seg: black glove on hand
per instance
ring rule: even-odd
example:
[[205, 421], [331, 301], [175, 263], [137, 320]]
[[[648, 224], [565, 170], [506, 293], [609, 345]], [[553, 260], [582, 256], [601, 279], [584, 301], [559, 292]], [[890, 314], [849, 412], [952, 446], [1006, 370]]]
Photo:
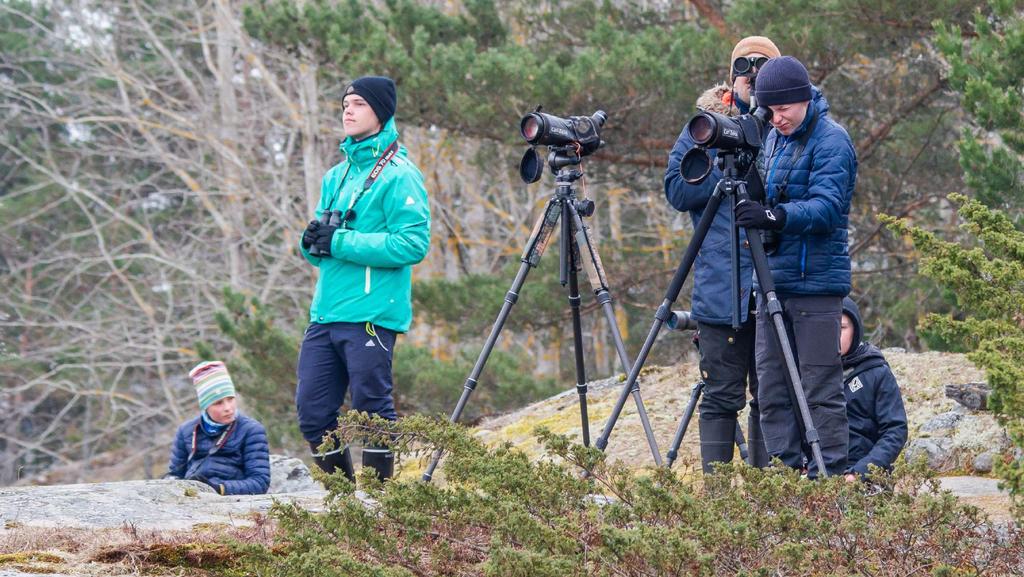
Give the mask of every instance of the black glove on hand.
[[319, 252], [319, 256], [324, 257], [331, 256], [331, 246], [334, 234], [339, 228], [328, 224], [319, 226], [316, 231], [316, 237], [314, 244], [317, 248]]
[[757, 202], [748, 200], [737, 205], [735, 209], [736, 225], [746, 228], [751, 228], [773, 230], [780, 230], [785, 226], [786, 216], [786, 212], [782, 207], [768, 208]]
[[303, 233], [301, 243], [303, 248], [307, 250], [316, 242], [317, 235], [316, 233], [321, 224], [318, 220], [312, 220]]

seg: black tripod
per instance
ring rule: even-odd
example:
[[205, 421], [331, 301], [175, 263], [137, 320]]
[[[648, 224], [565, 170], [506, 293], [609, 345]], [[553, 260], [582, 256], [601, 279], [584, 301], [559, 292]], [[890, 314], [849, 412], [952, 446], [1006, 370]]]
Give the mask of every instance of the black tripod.
[[[451, 423], [457, 422], [470, 396], [476, 387], [480, 375], [531, 268], [536, 268], [557, 223], [561, 221], [560, 248], [560, 283], [568, 288], [572, 319], [577, 382], [576, 387], [580, 404], [583, 441], [585, 446], [590, 446], [589, 425], [587, 410], [587, 383], [584, 364], [580, 310], [581, 302], [577, 274], [581, 266], [585, 270], [598, 303], [602, 305], [623, 370], [628, 372], [630, 365], [615, 317], [604, 269], [599, 256], [590, 241], [587, 227], [582, 218], [592, 216], [595, 207], [593, 201], [577, 198], [573, 183], [584, 175], [578, 167], [581, 159], [575, 146], [551, 147], [548, 163], [556, 177], [556, 191], [549, 201], [545, 210], [536, 222], [521, 259], [522, 264], [505, 298], [502, 307], [480, 354], [464, 385], [462, 394], [450, 418]], [[634, 396], [648, 443], [659, 465], [661, 461], [660, 453], [638, 389]], [[441, 457], [441, 450], [437, 450], [422, 478], [429, 482]]]
[[[691, 388], [691, 395], [675, 434], [671, 448], [666, 455], [667, 459], [666, 466], [670, 468], [677, 458], [680, 445], [695, 412], [697, 404], [703, 391], [705, 384], [704, 380], [700, 380]], [[735, 442], [740, 452], [741, 459], [747, 461], [749, 455], [747, 443], [742, 430], [737, 421], [734, 436]]]
[[[723, 174], [708, 202], [662, 303], [656, 311], [653, 325], [630, 372], [625, 386], [630, 387], [635, 383], [663, 324], [672, 317], [671, 307], [677, 298], [721, 203], [727, 197], [732, 199], [733, 207], [750, 199], [745, 182], [740, 177], [739, 164], [749, 165], [753, 160], [751, 152], [732, 150], [719, 150], [718, 155]], [[756, 275], [765, 299], [766, 312], [771, 316], [788, 371], [793, 395], [799, 408], [805, 440], [810, 447], [820, 475], [827, 477], [819, 439], [807, 404], [806, 397], [784, 323], [782, 306], [778, 299], [761, 238], [757, 230], [747, 229], [747, 239], [749, 243]], [[732, 216], [734, 211], [730, 211], [730, 218], [733, 225], [733, 271], [732, 278], [734, 302], [738, 291], [737, 230]], [[603, 449], [619, 415], [618, 410], [613, 410], [601, 436], [596, 443], [597, 448]], [[670, 453], [676, 452], [683, 435], [678, 431]], [[733, 325], [738, 327], [738, 311], [733, 311]]]
[[[702, 379], [692, 386], [690, 397], [674, 436], [672, 444], [666, 455], [666, 466], [671, 468], [678, 456], [679, 448], [694, 414], [700, 398], [706, 385], [705, 381]], [[670, 329], [681, 332], [698, 330], [697, 320], [693, 319], [689, 311], [673, 311], [666, 324]], [[741, 459], [748, 461], [749, 453], [748, 446], [741, 427], [737, 421], [734, 434], [735, 443], [740, 452]], [[738, 320], [738, 316], [734, 314], [734, 320]]]

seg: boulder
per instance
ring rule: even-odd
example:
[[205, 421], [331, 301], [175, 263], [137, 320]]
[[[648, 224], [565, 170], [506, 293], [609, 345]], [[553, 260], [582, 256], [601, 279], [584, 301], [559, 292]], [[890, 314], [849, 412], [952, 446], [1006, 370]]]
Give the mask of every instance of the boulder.
[[993, 470], [995, 461], [997, 455], [991, 451], [987, 451], [980, 454], [973, 460], [972, 466], [975, 471], [979, 473], [985, 474], [989, 473]]
[[953, 444], [952, 439], [945, 437], [931, 438], [921, 437], [910, 440], [905, 450], [905, 456], [907, 460], [912, 462], [920, 458], [925, 458], [930, 468], [941, 471], [956, 467], [950, 466], [952, 458], [951, 451]]
[[283, 455], [270, 454], [271, 478], [268, 494], [292, 493], [319, 490], [323, 488], [313, 479], [307, 466], [300, 459]]
[[987, 410], [987, 402], [988, 398], [991, 393], [991, 388], [987, 383], [981, 382], [970, 382], [968, 383], [957, 383], [944, 385], [945, 395], [949, 398], [966, 407], [972, 410], [980, 411]]
[[948, 412], [939, 414], [933, 417], [921, 426], [920, 431], [932, 433], [951, 431], [955, 430], [964, 415], [953, 410]]

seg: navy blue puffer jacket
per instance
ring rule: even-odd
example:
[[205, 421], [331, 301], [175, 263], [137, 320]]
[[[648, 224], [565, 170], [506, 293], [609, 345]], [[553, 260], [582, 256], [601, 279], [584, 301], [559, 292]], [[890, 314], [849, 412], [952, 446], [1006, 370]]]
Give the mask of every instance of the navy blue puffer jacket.
[[[184, 478], [191, 465], [202, 460], [193, 476], [200, 476], [215, 487], [223, 485], [223, 494], [266, 494], [270, 482], [269, 447], [264, 426], [254, 419], [238, 414], [237, 424], [221, 448], [212, 455], [208, 455], [221, 435], [213, 436], [206, 433], [201, 425], [196, 429], [201, 417], [196, 417], [182, 424], [177, 430], [169, 464], [169, 476]], [[189, 461], [194, 431], [198, 449]]]
[[[767, 137], [764, 150], [765, 188], [769, 204], [775, 202], [786, 211], [785, 227], [781, 232], [778, 249], [769, 257], [769, 265], [779, 295], [847, 295], [851, 287], [851, 272], [848, 245], [848, 217], [856, 180], [857, 161], [852, 142], [845, 129], [828, 116], [829, 105], [816, 88], [803, 124], [787, 138], [773, 128]], [[813, 129], [798, 159], [791, 158], [801, 138], [813, 121]], [[780, 189], [789, 170], [788, 185]]]

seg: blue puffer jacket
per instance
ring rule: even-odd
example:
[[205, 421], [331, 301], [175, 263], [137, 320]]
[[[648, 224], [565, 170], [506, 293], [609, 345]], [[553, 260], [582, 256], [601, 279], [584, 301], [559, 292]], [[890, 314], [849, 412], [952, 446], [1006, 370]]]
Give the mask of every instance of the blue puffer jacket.
[[[181, 425], [177, 430], [169, 464], [169, 476], [184, 478], [190, 464], [204, 459], [193, 476], [201, 476], [214, 487], [223, 486], [223, 494], [265, 494], [270, 484], [269, 448], [264, 426], [254, 419], [238, 414], [237, 424], [221, 449], [206, 458], [220, 437], [208, 435], [199, 423], [201, 417], [197, 416]], [[197, 449], [190, 462], [189, 457], [194, 431], [196, 435]]]
[[[779, 247], [769, 258], [769, 265], [779, 295], [847, 295], [851, 287], [851, 273], [848, 246], [848, 217], [856, 180], [857, 161], [852, 142], [845, 129], [828, 116], [828, 102], [816, 88], [809, 110], [803, 124], [788, 138], [773, 128], [767, 137], [764, 150], [765, 188], [769, 204], [776, 202], [786, 211], [786, 224], [781, 232]], [[791, 158], [797, 143], [816, 117], [816, 123], [799, 158]], [[784, 192], [779, 190], [790, 168], [788, 184]]]
[[[691, 310], [693, 317], [704, 323], [720, 325], [730, 324], [732, 312], [730, 237], [731, 230], [729, 213], [732, 209], [732, 200], [726, 197], [719, 206], [692, 268], [693, 288]], [[685, 126], [670, 153], [664, 180], [665, 195], [670, 204], [680, 211], [689, 211], [694, 227], [700, 221], [707, 203], [723, 174], [716, 165], [705, 180], [698, 184], [687, 183], [680, 174], [679, 169], [682, 156], [694, 146], [694, 141]], [[753, 267], [750, 251], [746, 241], [745, 230], [740, 230], [740, 294], [739, 298], [741, 323], [747, 319], [753, 276]], [[701, 104], [720, 101], [720, 92], [729, 88], [723, 85], [707, 91], [698, 101], [698, 107], [716, 112], [736, 114], [736, 110], [718, 110]], [[717, 149], [708, 149], [713, 161], [717, 156]]]
[[898, 384], [882, 354], [876, 347], [866, 342], [859, 342], [859, 336], [862, 332], [859, 311], [850, 299], [844, 299], [843, 312], [852, 319], [855, 325], [854, 349], [842, 358], [844, 373], [844, 388], [849, 426], [848, 472], [867, 475], [870, 463], [889, 471], [907, 442], [908, 434], [907, 416]]

